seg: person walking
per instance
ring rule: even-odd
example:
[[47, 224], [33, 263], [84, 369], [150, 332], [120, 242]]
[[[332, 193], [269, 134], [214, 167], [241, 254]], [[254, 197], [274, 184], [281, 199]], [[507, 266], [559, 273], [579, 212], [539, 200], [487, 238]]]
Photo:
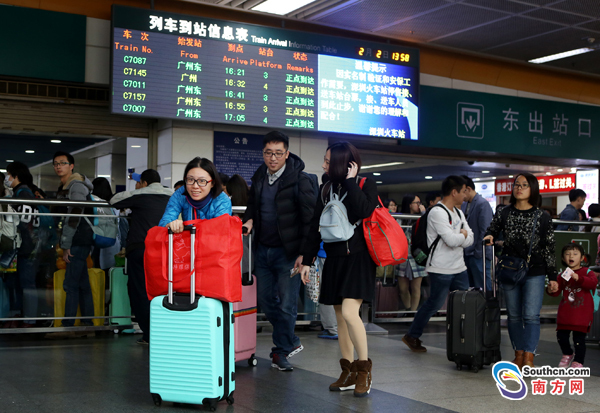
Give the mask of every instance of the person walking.
[[[338, 340], [342, 357], [340, 361], [342, 372], [338, 380], [329, 386], [330, 391], [354, 390], [354, 397], [364, 397], [370, 393], [372, 380], [372, 362], [368, 354], [367, 336], [363, 322], [359, 314], [361, 303], [373, 301], [375, 290], [375, 264], [368, 251], [361, 220], [370, 217], [378, 204], [377, 186], [373, 180], [367, 178], [361, 190], [358, 174], [362, 164], [358, 150], [349, 142], [340, 142], [329, 146], [324, 157], [323, 169], [328, 175], [331, 181], [322, 185], [315, 210], [302, 254], [303, 258], [301, 272], [303, 283], [308, 283], [310, 267], [316, 256], [322, 239], [319, 230], [320, 218], [325, 206], [331, 199], [331, 193], [337, 194], [346, 208], [349, 224], [357, 224], [350, 239], [336, 242], [324, 242], [324, 248], [327, 255], [322, 274], [319, 304], [334, 305], [338, 328]], [[359, 359], [354, 358], [355, 349]]]
[[[490, 245], [502, 232], [504, 236], [502, 255], [521, 258], [529, 262], [528, 273], [521, 285], [510, 285], [500, 282], [505, 295], [508, 317], [508, 330], [515, 356], [513, 363], [521, 368], [525, 365], [533, 367], [533, 359], [540, 335], [540, 311], [542, 306], [546, 277], [549, 277], [548, 293], [555, 293], [558, 289], [555, 259], [555, 244], [552, 218], [537, 207], [541, 202], [538, 179], [530, 173], [520, 173], [515, 178], [509, 205], [496, 213], [483, 239]], [[531, 256], [527, 256], [531, 247]]]

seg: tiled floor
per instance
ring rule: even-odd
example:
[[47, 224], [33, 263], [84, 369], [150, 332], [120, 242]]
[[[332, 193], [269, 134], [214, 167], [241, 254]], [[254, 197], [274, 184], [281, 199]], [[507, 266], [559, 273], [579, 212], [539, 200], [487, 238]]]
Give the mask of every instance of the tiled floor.
[[[580, 396], [529, 395], [522, 401], [509, 401], [500, 397], [489, 366], [477, 373], [468, 370], [458, 371], [446, 358], [444, 328], [440, 323], [431, 323], [422, 339], [428, 353], [411, 353], [400, 340], [408, 326], [395, 324], [384, 325], [390, 330], [389, 336], [369, 336], [370, 356], [373, 361], [373, 389], [369, 397], [362, 399], [353, 398], [352, 392], [328, 392], [328, 385], [338, 377], [339, 348], [336, 341], [318, 339], [316, 331], [297, 331], [306, 349], [292, 358], [295, 372], [287, 373], [270, 369], [269, 351], [271, 346], [271, 334], [267, 327], [258, 337], [258, 367], [250, 367], [244, 362], [238, 363], [234, 406], [219, 403], [217, 411], [240, 412], [431, 412], [446, 411], [469, 412], [600, 412], [600, 349], [598, 344], [589, 344], [586, 365], [592, 369], [592, 377], [585, 379], [585, 394]], [[0, 336], [0, 412], [140, 412], [144, 411], [185, 412], [202, 410], [201, 406], [175, 406], [166, 402], [160, 407], [154, 407], [148, 388], [148, 348], [135, 344], [136, 336], [105, 333], [94, 338], [60, 341], [50, 341], [30, 335], [14, 336]], [[556, 365], [561, 355], [555, 340], [554, 325], [542, 325], [542, 334], [535, 365]], [[506, 359], [512, 359], [507, 332], [503, 328], [503, 353]]]

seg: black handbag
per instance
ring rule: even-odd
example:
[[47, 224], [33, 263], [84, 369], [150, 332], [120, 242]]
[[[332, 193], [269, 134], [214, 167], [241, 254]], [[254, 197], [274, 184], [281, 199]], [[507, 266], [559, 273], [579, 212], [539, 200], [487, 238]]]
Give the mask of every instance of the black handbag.
[[524, 283], [529, 269], [529, 263], [531, 256], [533, 239], [539, 217], [536, 216], [532, 231], [527, 259], [505, 255], [500, 256], [496, 265], [496, 276], [500, 283], [507, 285], [518, 286]]

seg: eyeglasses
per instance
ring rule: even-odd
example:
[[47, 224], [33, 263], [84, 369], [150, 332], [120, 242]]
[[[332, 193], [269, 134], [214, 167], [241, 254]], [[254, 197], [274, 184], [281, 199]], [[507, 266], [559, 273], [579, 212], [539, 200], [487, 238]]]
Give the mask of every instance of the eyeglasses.
[[527, 189], [531, 186], [528, 183], [520, 184], [517, 183], [512, 186], [516, 189]]
[[414, 201], [410, 203], [413, 204], [421, 205], [423, 204], [419, 201]]
[[195, 184], [196, 184], [200, 187], [206, 187], [208, 183], [212, 182], [212, 180], [206, 180], [201, 178], [199, 179], [195, 179], [192, 177], [187, 177], [185, 181], [186, 181], [186, 184], [192, 186]]
[[70, 163], [68, 162], [64, 162], [65, 161], [61, 162], [54, 162], [53, 165], [55, 167], [70, 165]]
[[263, 151], [263, 153], [264, 157], [269, 158], [270, 158], [273, 156], [274, 156], [278, 159], [282, 158], [287, 152], [288, 151], [281, 152]]

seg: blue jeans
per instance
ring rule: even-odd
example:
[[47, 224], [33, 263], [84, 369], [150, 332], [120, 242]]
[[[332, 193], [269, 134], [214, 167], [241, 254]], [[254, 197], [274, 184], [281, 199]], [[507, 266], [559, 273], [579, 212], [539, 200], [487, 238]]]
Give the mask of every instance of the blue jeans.
[[[469, 285], [472, 287], [483, 289], [483, 265], [482, 258], [477, 258], [473, 255], [465, 256], [465, 263], [467, 266], [467, 271], [469, 279]], [[486, 260], [486, 291], [492, 291], [491, 268], [491, 260]]]
[[429, 272], [430, 286], [430, 296], [418, 311], [409, 330], [408, 335], [415, 338], [419, 338], [423, 333], [425, 327], [430, 319], [443, 305], [450, 291], [459, 290], [467, 290], [469, 287], [467, 271], [455, 274], [444, 274]]
[[255, 268], [255, 273], [257, 280], [257, 299], [260, 307], [273, 327], [273, 332], [272, 336], [274, 345], [270, 358], [275, 353], [286, 356], [301, 342], [294, 332], [297, 315], [297, 304], [301, 281], [299, 273], [290, 278], [290, 271], [294, 266], [296, 259], [288, 259], [283, 247], [272, 248], [259, 244], [256, 255]]
[[[80, 307], [82, 316], [94, 316], [94, 311], [93, 298], [87, 268], [86, 257], [90, 254], [91, 246], [72, 246], [70, 251], [73, 256], [69, 257], [71, 263], [67, 263], [63, 288], [66, 292], [65, 313], [65, 317], [72, 317], [76, 316], [78, 307]], [[61, 324], [66, 327], [74, 326], [75, 319], [64, 319]], [[86, 320], [81, 320], [81, 325], [93, 325], [91, 318]]]
[[[36, 286], [36, 277], [39, 265], [38, 259], [21, 256], [17, 256], [17, 272], [23, 295], [23, 317], [37, 317], [38, 300]], [[35, 324], [36, 320], [28, 320], [23, 323], [30, 324]]]
[[512, 345], [514, 350], [520, 350], [533, 353], [537, 346], [540, 335], [540, 312], [543, 300], [545, 287], [545, 276], [527, 276], [523, 285], [519, 286], [502, 286], [505, 296], [508, 318], [508, 330]]

